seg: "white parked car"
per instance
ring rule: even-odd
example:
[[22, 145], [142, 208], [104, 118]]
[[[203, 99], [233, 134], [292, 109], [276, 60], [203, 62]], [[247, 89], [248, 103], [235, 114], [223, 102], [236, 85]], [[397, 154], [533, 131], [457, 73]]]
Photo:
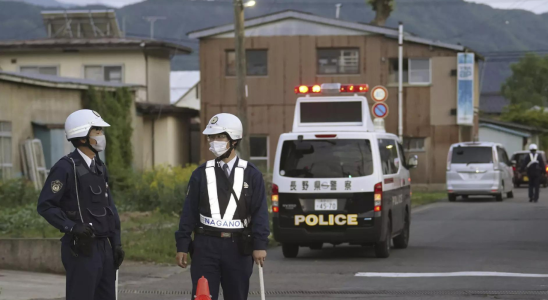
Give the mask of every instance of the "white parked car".
[[513, 173], [512, 164], [509, 159], [506, 151], [502, 145], [489, 142], [466, 142], [452, 145], [449, 150], [447, 164], [447, 189], [449, 201], [454, 202], [458, 196], [468, 197], [470, 195], [493, 195], [497, 201], [502, 201], [505, 194], [508, 198], [513, 198]]

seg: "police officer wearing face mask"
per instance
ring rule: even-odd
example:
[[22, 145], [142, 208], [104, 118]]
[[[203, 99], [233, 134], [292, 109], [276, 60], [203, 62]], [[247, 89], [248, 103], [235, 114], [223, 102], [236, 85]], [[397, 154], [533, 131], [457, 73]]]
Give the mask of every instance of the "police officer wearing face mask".
[[[269, 222], [264, 181], [261, 172], [252, 164], [238, 157], [235, 150], [242, 137], [242, 122], [232, 114], [221, 113], [212, 118], [203, 133], [208, 139], [211, 151], [217, 158], [198, 167], [191, 176], [178, 231], [175, 234], [177, 250], [177, 264], [186, 269], [189, 252], [192, 259], [191, 274], [193, 285], [193, 295], [195, 295], [198, 280], [203, 276], [208, 280], [212, 299], [217, 300], [219, 291], [219, 284], [223, 287], [224, 299], [244, 300], [248, 298], [249, 282], [253, 267], [253, 261], [262, 266], [265, 260], [269, 233]], [[190, 238], [194, 232], [194, 241]]]
[[529, 179], [529, 202], [538, 202], [540, 189], [540, 184], [541, 176], [546, 173], [546, 165], [541, 155], [540, 157], [537, 152], [538, 148], [536, 144], [531, 144], [529, 148], [530, 149], [530, 153], [523, 161], [521, 168], [522, 172], [526, 171]]
[[103, 151], [106, 146], [106, 140], [102, 128], [110, 126], [93, 110], [78, 110], [68, 117], [65, 124], [66, 137], [74, 146], [76, 150], [58, 161], [52, 168], [39, 197], [37, 211], [43, 217], [53, 226], [65, 234], [62, 239], [61, 251], [62, 261], [66, 271], [66, 300], [116, 300], [115, 289], [116, 271], [122, 263], [124, 255], [121, 244], [120, 231], [120, 220], [108, 186], [108, 175], [106, 167], [98, 156], [98, 152]]

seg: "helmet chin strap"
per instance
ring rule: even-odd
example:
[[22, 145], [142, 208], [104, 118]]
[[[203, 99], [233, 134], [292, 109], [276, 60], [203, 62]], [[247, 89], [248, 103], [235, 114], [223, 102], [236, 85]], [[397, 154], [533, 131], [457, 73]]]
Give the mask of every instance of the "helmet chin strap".
[[98, 155], [98, 151], [93, 148], [90, 142], [90, 137], [88, 136], [90, 135], [86, 136], [86, 141], [84, 145], [89, 148], [92, 152], [94, 152], [97, 157]]

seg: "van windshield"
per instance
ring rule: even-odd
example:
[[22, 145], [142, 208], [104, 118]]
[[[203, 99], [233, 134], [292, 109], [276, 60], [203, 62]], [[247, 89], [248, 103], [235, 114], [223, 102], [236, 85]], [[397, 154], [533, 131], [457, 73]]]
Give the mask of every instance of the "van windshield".
[[282, 150], [280, 164], [280, 176], [303, 178], [347, 178], [363, 176], [367, 176], [373, 174], [373, 165], [371, 147], [370, 141], [366, 139], [330, 139], [322, 140], [285, 141]]
[[493, 163], [493, 153], [491, 147], [455, 147], [453, 149], [452, 158], [451, 162], [455, 164], [474, 164]]

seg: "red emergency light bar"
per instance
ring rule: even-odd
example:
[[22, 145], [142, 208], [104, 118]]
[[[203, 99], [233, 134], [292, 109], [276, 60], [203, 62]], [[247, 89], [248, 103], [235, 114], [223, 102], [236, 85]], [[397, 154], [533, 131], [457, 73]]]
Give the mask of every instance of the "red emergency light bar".
[[[369, 86], [366, 84], [360, 84], [356, 85], [352, 84], [345, 84], [340, 86], [339, 93], [365, 93], [369, 91]], [[296, 86], [294, 90], [296, 94], [316, 94], [322, 92], [322, 86], [318, 85], [309, 86], [305, 85], [299, 85], [301, 86]], [[333, 91], [331, 88], [329, 91]]]

